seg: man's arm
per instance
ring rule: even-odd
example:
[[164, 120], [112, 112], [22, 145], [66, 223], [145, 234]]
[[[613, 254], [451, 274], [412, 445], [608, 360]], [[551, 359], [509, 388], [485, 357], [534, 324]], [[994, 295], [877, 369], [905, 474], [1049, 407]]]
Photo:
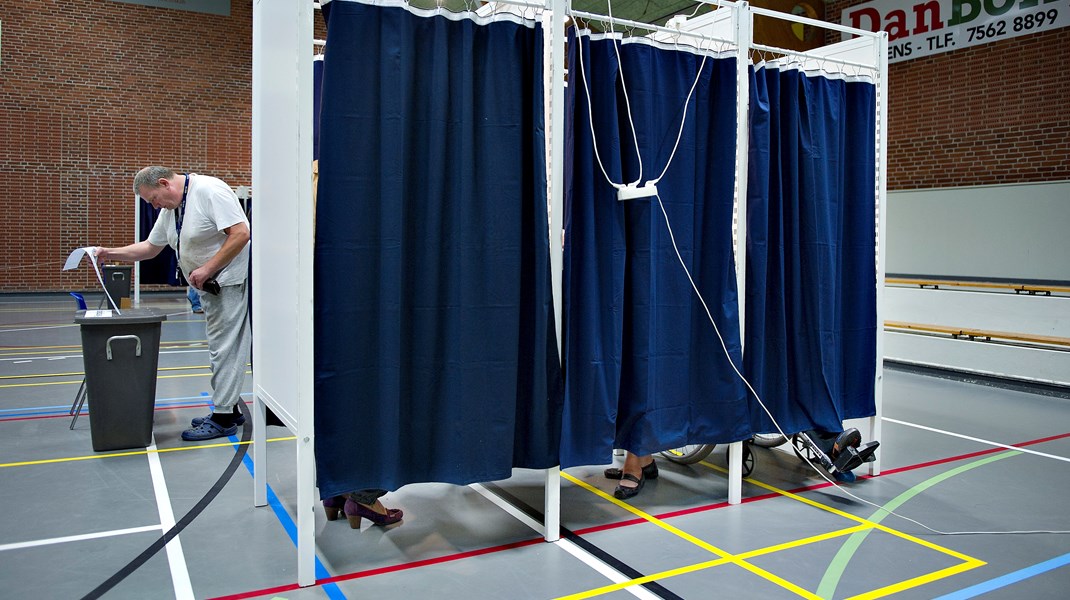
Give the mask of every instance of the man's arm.
[[223, 230], [227, 238], [220, 250], [202, 266], [188, 275], [188, 282], [196, 288], [200, 290], [205, 282], [229, 264], [242, 250], [250, 238], [249, 226], [242, 221]]
[[163, 247], [154, 245], [147, 241], [142, 241], [137, 243], [117, 248], [96, 247], [95, 252], [98, 262], [107, 259], [131, 262], [150, 259], [155, 257], [162, 251]]

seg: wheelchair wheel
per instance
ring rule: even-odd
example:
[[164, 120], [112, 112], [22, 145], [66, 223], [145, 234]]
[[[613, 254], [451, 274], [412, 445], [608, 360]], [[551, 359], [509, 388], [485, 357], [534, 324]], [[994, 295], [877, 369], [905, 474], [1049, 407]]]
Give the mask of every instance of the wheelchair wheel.
[[755, 434], [752, 439], [753, 443], [759, 447], [772, 448], [782, 445], [787, 441], [786, 437], [778, 433], [776, 434]]
[[799, 434], [792, 434], [792, 443], [795, 454], [802, 460], [808, 460], [811, 464], [818, 465], [822, 465], [816, 453], [800, 438]]
[[754, 470], [755, 462], [755, 456], [751, 449], [751, 444], [744, 442], [742, 448], [743, 448], [742, 461], [742, 476], [745, 478], [750, 476]]
[[707, 444], [703, 445], [689, 445], [682, 447], [663, 451], [658, 454], [674, 463], [687, 465], [697, 463], [705, 459], [715, 448], [715, 444]]

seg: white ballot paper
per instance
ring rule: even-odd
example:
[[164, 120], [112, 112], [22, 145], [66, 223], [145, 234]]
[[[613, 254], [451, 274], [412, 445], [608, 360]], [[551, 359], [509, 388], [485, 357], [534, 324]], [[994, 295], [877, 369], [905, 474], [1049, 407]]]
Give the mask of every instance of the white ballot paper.
[[[95, 250], [92, 246], [88, 247], [77, 248], [71, 252], [66, 261], [62, 270], [71, 270], [77, 268], [81, 261], [83, 256], [88, 255], [100, 283], [111, 305], [115, 310], [116, 314], [121, 315], [121, 312], [105, 286], [101, 272], [95, 254]], [[104, 316], [99, 314], [94, 315], [95, 316]], [[95, 311], [99, 313], [102, 311]]]

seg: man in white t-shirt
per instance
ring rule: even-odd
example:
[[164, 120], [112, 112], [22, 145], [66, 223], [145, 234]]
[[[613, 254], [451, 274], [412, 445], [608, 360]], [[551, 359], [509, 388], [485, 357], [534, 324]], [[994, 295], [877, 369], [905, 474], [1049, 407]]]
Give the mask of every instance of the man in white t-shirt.
[[211, 367], [214, 409], [211, 415], [193, 419], [191, 428], [184, 431], [181, 438], [188, 441], [206, 440], [233, 435], [246, 420], [238, 405], [245, 378], [245, 370], [250, 348], [251, 328], [248, 318], [247, 282], [250, 232], [249, 222], [235, 194], [227, 184], [214, 177], [192, 174], [179, 174], [166, 167], [152, 166], [139, 171], [134, 180], [134, 192], [161, 212], [146, 241], [118, 248], [96, 247], [97, 259], [136, 261], [154, 258], [168, 245], [175, 249], [180, 269], [190, 285], [199, 290], [206, 318]]

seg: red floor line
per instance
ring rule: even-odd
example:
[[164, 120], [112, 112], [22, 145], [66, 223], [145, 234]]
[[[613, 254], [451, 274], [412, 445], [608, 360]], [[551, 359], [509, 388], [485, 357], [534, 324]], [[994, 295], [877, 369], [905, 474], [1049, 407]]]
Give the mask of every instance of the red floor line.
[[[881, 475], [890, 475], [957, 461], [965, 460], [1006, 450], [1002, 448], [991, 448], [985, 450], [926, 462], [883, 471]], [[730, 505], [726, 502], [712, 504], [684, 509], [653, 516], [661, 520], [723, 508]], [[637, 518], [624, 521], [594, 526], [575, 531], [576, 535], [581, 535], [644, 523], [645, 519]], [[1015, 447], [1023, 447], [1070, 437], [1070, 432], [1011, 445]], [[789, 493], [797, 494], [824, 488], [832, 486], [827, 482], [821, 483], [789, 490]], [[741, 499], [743, 503], [747, 503], [781, 496], [775, 492]], [[870, 479], [874, 476], [864, 475], [858, 479]]]
[[[543, 538], [534, 539], [412, 562], [351, 573], [317, 580], [315, 585], [322, 585], [422, 567], [516, 548], [541, 543]], [[922, 468], [964, 460], [1006, 450], [1002, 448], [993, 448], [977, 452], [965, 454], [884, 471], [881, 476], [905, 472]], [[238, 600], [299, 589], [296, 584], [251, 591], [233, 595], [217, 597], [211, 600]], [[729, 506], [727, 502], [718, 503], [659, 514], [654, 516], [660, 520], [722, 508]], [[589, 527], [573, 532], [579, 535], [645, 523], [645, 519], [638, 518], [620, 522]], [[1018, 443], [1012, 445], [1016, 447], [1023, 447], [1070, 437], [1070, 432]], [[819, 484], [797, 488], [788, 492], [795, 494], [806, 492], [831, 486], [827, 481]], [[781, 496], [775, 492], [742, 499], [742, 504]], [[859, 479], [873, 478], [867, 475]]]
[[[49, 415], [41, 415], [18, 417], [0, 418], [0, 423], [6, 422], [45, 419], [72, 417], [69, 413], [61, 412], [61, 413]], [[173, 410], [200, 407], [208, 407], [207, 403], [195, 403], [195, 404], [161, 407], [154, 408], [155, 411]], [[88, 412], [82, 411], [79, 415], [83, 417], [88, 415]]]
[[[427, 559], [350, 573], [316, 580], [314, 585], [318, 586], [394, 572], [449, 562], [456, 560], [508, 550], [543, 543], [544, 539], [540, 537], [527, 540]], [[296, 584], [289, 585], [250, 591], [233, 595], [216, 597], [209, 600], [240, 600], [299, 588]]]
[[[1004, 448], [997, 447], [962, 455], [894, 469], [882, 472], [882, 475], [887, 474], [894, 474], [906, 471], [962, 460], [968, 459], [999, 452], [1007, 450]], [[1010, 445], [1014, 447], [1020, 448], [1070, 437], [1070, 433], [1064, 433]]]
[[[453, 560], [519, 548], [542, 542], [542, 537], [529, 540], [508, 543], [480, 550], [475, 550], [442, 556], [363, 571], [356, 571], [316, 581], [316, 585], [367, 578], [370, 576], [401, 571], [445, 563]], [[893, 468], [876, 477], [881, 477], [947, 463], [970, 459], [1005, 450], [1005, 448], [990, 448], [953, 457]], [[252, 590], [230, 596], [219, 596], [210, 600], [239, 600], [300, 589], [297, 583]], [[663, 520], [730, 506], [726, 501], [717, 503], [656, 514], [655, 519]], [[645, 523], [646, 519], [631, 519], [574, 530], [576, 535], [592, 534], [610, 529]], [[1062, 433], [1011, 445], [1018, 448], [1060, 440], [1070, 437], [1070, 433]], [[831, 482], [824, 482], [788, 491], [794, 494], [831, 487]], [[779, 497], [779, 493], [771, 493], [743, 498], [743, 504]], [[872, 479], [869, 474], [858, 479]]]
[[[0, 418], [0, 423], [14, 421], [44, 419], [60, 418], [74, 416], [67, 413], [60, 413], [49, 415], [41, 415], [21, 417]], [[197, 403], [154, 408], [154, 411], [174, 410], [201, 407], [209, 408], [211, 406], [207, 401]], [[79, 416], [85, 416], [89, 413], [83, 410]], [[248, 405], [252, 403], [249, 401], [244, 401]], [[205, 399], [210, 401], [210, 398]]]

